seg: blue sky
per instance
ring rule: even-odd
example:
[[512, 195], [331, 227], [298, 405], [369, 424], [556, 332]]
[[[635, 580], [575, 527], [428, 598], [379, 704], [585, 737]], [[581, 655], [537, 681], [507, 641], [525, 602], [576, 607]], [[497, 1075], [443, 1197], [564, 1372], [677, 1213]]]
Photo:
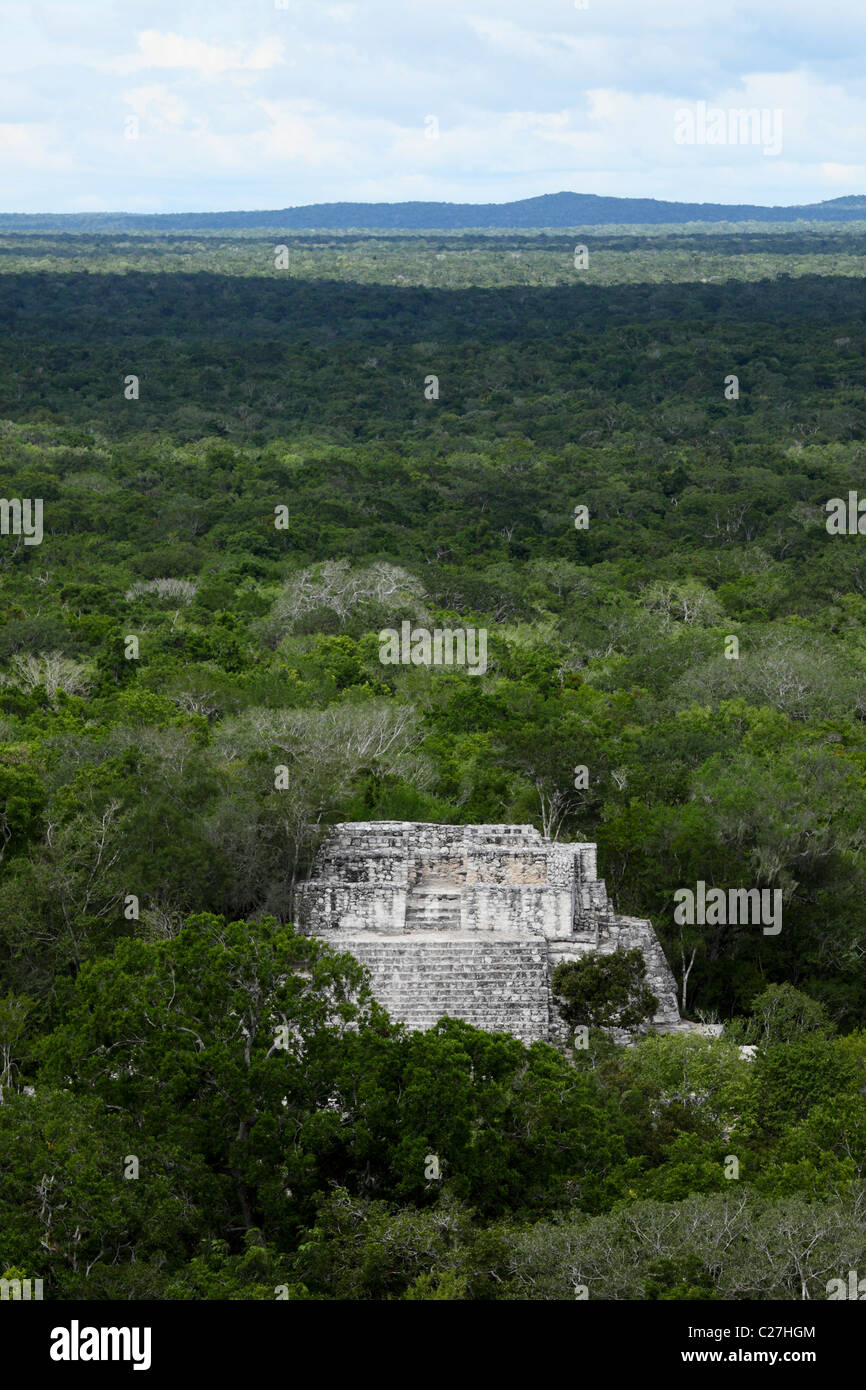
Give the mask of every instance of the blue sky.
[[[558, 190], [703, 201], [781, 203], [808, 202], [866, 190], [866, 0], [758, 0], [726, 6], [718, 0], [412, 0], [171, 0], [0, 0], [0, 207], [5, 211], [163, 211], [276, 208], [313, 202], [424, 199], [494, 203]], [[673, 137], [679, 112], [697, 111], [699, 102], [715, 110], [760, 109], [778, 124], [778, 153], [747, 141], [680, 143]]]

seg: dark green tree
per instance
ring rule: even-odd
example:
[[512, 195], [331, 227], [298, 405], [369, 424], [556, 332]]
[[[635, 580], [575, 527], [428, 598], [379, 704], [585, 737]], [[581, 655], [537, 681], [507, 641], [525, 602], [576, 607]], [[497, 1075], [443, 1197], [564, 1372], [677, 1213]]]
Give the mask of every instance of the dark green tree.
[[561, 962], [553, 972], [552, 985], [561, 1015], [569, 1026], [636, 1028], [652, 1016], [660, 1002], [646, 983], [646, 963], [639, 947], [632, 950], [618, 950], [606, 955], [591, 954], [576, 962]]

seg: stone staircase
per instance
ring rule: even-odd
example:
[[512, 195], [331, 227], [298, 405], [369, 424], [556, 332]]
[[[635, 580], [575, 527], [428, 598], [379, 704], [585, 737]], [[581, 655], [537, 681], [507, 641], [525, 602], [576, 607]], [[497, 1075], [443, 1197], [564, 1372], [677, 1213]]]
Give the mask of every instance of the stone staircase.
[[349, 952], [370, 970], [373, 994], [395, 1019], [402, 1019], [411, 1029], [427, 1029], [445, 1015], [460, 1018], [478, 1028], [509, 1032], [528, 1044], [548, 1034], [549, 994], [547, 987], [547, 950], [545, 941], [498, 935], [495, 943], [474, 937], [423, 938], [407, 935], [376, 941], [368, 933], [349, 935], [343, 931], [322, 938], [336, 949]]

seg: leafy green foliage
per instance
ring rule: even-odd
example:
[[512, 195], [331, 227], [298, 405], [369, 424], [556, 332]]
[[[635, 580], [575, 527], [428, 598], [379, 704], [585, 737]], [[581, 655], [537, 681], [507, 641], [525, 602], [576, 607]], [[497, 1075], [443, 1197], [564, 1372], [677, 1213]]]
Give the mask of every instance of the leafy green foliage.
[[640, 948], [631, 950], [618, 950], [602, 955], [593, 953], [573, 962], [561, 962], [553, 971], [552, 986], [562, 1017], [572, 1028], [581, 1024], [592, 1027], [615, 1027], [633, 1029], [650, 1019], [660, 1003], [646, 983], [646, 962]]
[[825, 1007], [788, 983], [770, 985], [752, 1000], [749, 1014], [733, 1021], [728, 1031], [729, 1036], [744, 1044], [768, 1046], [795, 1041], [808, 1037], [830, 1037], [835, 1031], [835, 1026], [829, 1018]]
[[[43, 499], [46, 531], [39, 547], [0, 536], [0, 1267], [44, 1278], [50, 1298], [161, 1298], [570, 1298], [586, 1284], [593, 1298], [810, 1297], [860, 1258], [866, 1149], [863, 949], [866, 571], [858, 538], [828, 535], [824, 504], [862, 486], [866, 427], [861, 226], [594, 233], [579, 281], [565, 233], [292, 236], [290, 272], [273, 268], [273, 234], [96, 235], [85, 213], [85, 234], [0, 237], [0, 452], [6, 497]], [[570, 1057], [449, 1020], [411, 1036], [366, 998], [363, 971], [293, 932], [294, 888], [333, 819], [531, 823], [564, 839], [597, 841], [602, 872], [620, 909], [651, 917], [696, 1012], [732, 1021], [726, 1038], [646, 1036], [625, 1050], [597, 1033]], [[487, 628], [488, 672], [381, 664], [378, 631], [402, 621]], [[677, 927], [672, 894], [694, 882], [782, 889], [784, 930], [771, 938], [747, 925]], [[572, 1022], [636, 1022], [650, 1005], [637, 970], [596, 957], [557, 976]], [[723, 398], [727, 374], [739, 376], [740, 399]], [[139, 376], [139, 400], [124, 398], [125, 375]], [[589, 529], [574, 528], [575, 505], [589, 508]]]

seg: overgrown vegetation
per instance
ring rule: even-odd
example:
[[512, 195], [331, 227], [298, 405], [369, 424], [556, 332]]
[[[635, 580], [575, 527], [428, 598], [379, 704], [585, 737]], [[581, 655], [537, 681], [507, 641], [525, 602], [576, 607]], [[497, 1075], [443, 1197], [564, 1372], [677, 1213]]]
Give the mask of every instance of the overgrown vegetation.
[[[291, 241], [288, 272], [274, 270], [272, 242], [214, 237], [191, 272], [178, 238], [124, 249], [115, 238], [2, 238], [0, 400], [3, 497], [44, 500], [44, 540], [0, 535], [0, 1267], [21, 1268], [64, 1297], [272, 1297], [278, 1284], [296, 1297], [563, 1298], [590, 1282], [594, 1298], [800, 1297], [862, 1261], [866, 1137], [864, 919], [866, 569], [861, 536], [826, 533], [824, 504], [863, 485], [866, 431], [862, 239], [854, 231], [707, 238], [613, 238], [582, 283], [562, 237]], [[293, 936], [293, 887], [326, 824], [371, 818], [523, 823], [599, 844], [600, 869], [620, 910], [651, 916], [694, 1015], [731, 1023], [727, 1039], [651, 1038], [623, 1051], [599, 1037], [570, 1058], [446, 1020], [430, 1035], [406, 1035], [365, 997], [358, 969]], [[381, 664], [378, 630], [404, 621], [488, 629], [488, 672]], [[675, 925], [672, 894], [694, 882], [782, 889], [784, 929]], [[671, 1220], [655, 1258], [630, 1259], [643, 1231]], [[734, 1220], [743, 1242], [720, 1253], [717, 1231]], [[291, 1047], [273, 1049], [280, 1019], [290, 1023]]]

